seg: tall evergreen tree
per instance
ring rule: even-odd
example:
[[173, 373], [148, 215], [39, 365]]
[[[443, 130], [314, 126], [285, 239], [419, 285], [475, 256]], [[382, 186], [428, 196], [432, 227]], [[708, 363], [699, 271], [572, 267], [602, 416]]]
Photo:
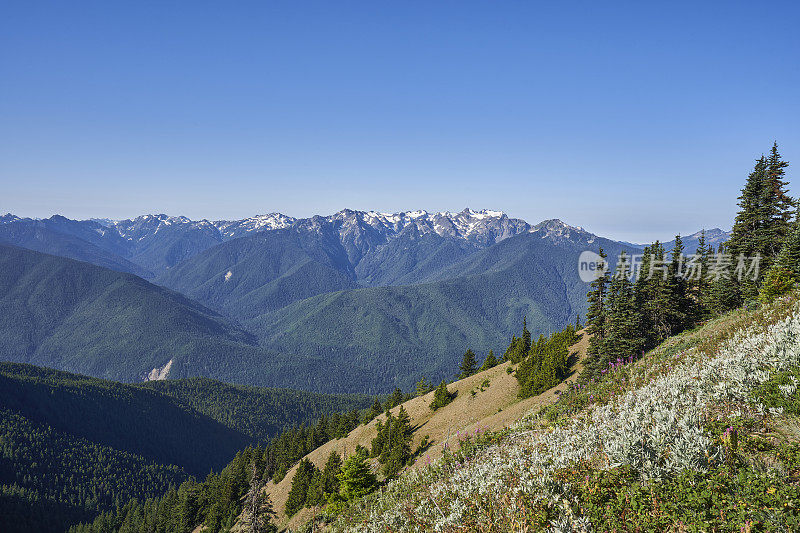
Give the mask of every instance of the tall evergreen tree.
[[784, 241], [783, 246], [776, 260], [776, 264], [786, 268], [792, 271], [798, 280], [800, 280], [800, 211], [793, 225], [792, 229]]
[[766, 188], [767, 164], [767, 159], [763, 156], [756, 161], [753, 171], [749, 174], [741, 194], [738, 205], [740, 209], [736, 216], [731, 235], [726, 246], [728, 253], [736, 254], [755, 255], [763, 244], [763, 236], [764, 220], [767, 215], [764, 205], [767, 194]]
[[420, 380], [416, 385], [416, 396], [422, 396], [435, 389], [432, 384], [429, 383], [424, 376]]
[[781, 247], [791, 229], [791, 221], [795, 205], [794, 200], [787, 194], [787, 183], [785, 179], [785, 170], [789, 163], [783, 160], [778, 150], [777, 144], [775, 141], [766, 162], [766, 169], [763, 205], [763, 231], [759, 241], [759, 249], [766, 258], [774, 257], [781, 251]]
[[656, 280], [651, 275], [651, 265], [654, 258], [654, 251], [657, 251], [660, 244], [656, 241], [652, 246], [645, 246], [642, 255], [642, 259], [637, 277], [633, 287], [634, 298], [635, 304], [640, 311], [641, 320], [640, 329], [645, 342], [649, 344], [653, 342], [656, 335], [654, 326], [656, 318], [652, 301], [655, 287], [657, 283], [663, 282], [662, 278], [658, 275]]
[[523, 321], [522, 340], [523, 343], [522, 348], [522, 353], [527, 354], [530, 349], [531, 345], [531, 334], [527, 327], [527, 317], [523, 317]]
[[391, 431], [387, 439], [387, 445], [384, 452], [379, 459], [383, 466], [384, 475], [388, 477], [396, 475], [408, 462], [411, 458], [412, 454], [410, 445], [412, 437], [411, 418], [401, 405], [396, 418], [392, 422]]
[[590, 290], [587, 295], [589, 305], [586, 316], [586, 322], [585, 326], [587, 333], [591, 336], [586, 354], [591, 358], [596, 357], [602, 352], [604, 340], [606, 335], [607, 307], [608, 289], [610, 285], [610, 275], [607, 263], [607, 256], [601, 247], [598, 253], [604, 263], [597, 266], [604, 270], [603, 274], [597, 277], [590, 285]]
[[675, 332], [680, 331], [684, 328], [693, 312], [693, 303], [689, 298], [687, 282], [685, 278], [684, 263], [684, 247], [680, 235], [676, 236], [671, 256], [671, 260], [668, 271], [667, 287], [669, 294], [669, 305], [668, 312], [669, 330], [668, 335], [672, 335]]
[[393, 392], [387, 400], [386, 404], [386, 408], [390, 409], [404, 402], [404, 395], [401, 389], [396, 387]]
[[492, 350], [490, 350], [489, 353], [481, 366], [478, 371], [481, 372], [488, 369], [492, 368], [498, 364], [498, 362]]
[[784, 241], [783, 246], [775, 262], [768, 270], [761, 285], [759, 297], [762, 301], [767, 303], [792, 289], [800, 280], [800, 212], [797, 217], [790, 232]]
[[587, 371], [592, 375], [597, 375], [607, 368], [609, 362], [621, 358], [625, 358], [638, 355], [644, 345], [640, 327], [640, 314], [635, 304], [633, 289], [630, 279], [630, 262], [623, 252], [620, 258], [614, 277], [611, 282], [609, 293], [607, 327], [607, 332], [602, 353], [594, 355], [587, 363]]
[[287, 516], [292, 516], [306, 505], [308, 491], [315, 474], [316, 468], [307, 458], [303, 458], [298, 465], [296, 472], [292, 480], [291, 488], [287, 500], [285, 510]]
[[342, 462], [340, 456], [335, 451], [331, 451], [324, 467], [321, 471], [317, 470], [315, 477], [309, 488], [306, 505], [311, 506], [324, 504], [332, 494], [338, 493], [339, 489], [339, 481], [337, 477], [341, 470]]
[[517, 363], [523, 359], [527, 353], [525, 350], [523, 339], [512, 335], [512, 339], [503, 356], [503, 361], [508, 361], [512, 363]]
[[743, 301], [741, 288], [737, 281], [730, 272], [726, 272], [720, 266], [724, 267], [726, 263], [726, 257], [733, 255], [730, 251], [729, 243], [723, 243], [719, 245], [717, 253], [710, 257], [709, 270], [710, 284], [709, 288], [710, 298], [710, 307], [714, 313], [720, 314], [742, 305]]
[[529, 355], [520, 364], [515, 374], [517, 380], [520, 386], [519, 396], [524, 398], [541, 393], [558, 384], [565, 378], [569, 369], [569, 348], [580, 338], [576, 334], [573, 326], [569, 325], [564, 330], [557, 332], [546, 339], [542, 334], [532, 346]]
[[470, 376], [476, 373], [477, 369], [476, 362], [476, 358], [474, 353], [470, 348], [463, 354], [462, 361], [459, 367], [459, 373], [456, 379], [462, 379]]
[[276, 515], [273, 509], [271, 500], [268, 494], [263, 490], [264, 486], [263, 478], [259, 474], [255, 460], [251, 466], [250, 486], [246, 494], [243, 509], [241, 520], [241, 524], [244, 531], [248, 533], [271, 533], [277, 531], [277, 527], [271, 521]]
[[696, 302], [694, 320], [702, 319], [707, 315], [710, 309], [710, 282], [708, 276], [709, 267], [713, 250], [711, 246], [707, 244], [704, 228], [698, 240], [698, 246], [696, 250], [689, 281], [690, 288], [689, 290]]
[[761, 256], [760, 269], [755, 280], [735, 277], [716, 281], [713, 288], [715, 298], [714, 305], [720, 312], [739, 305], [745, 300], [751, 299], [756, 296], [765, 272], [773, 263], [791, 229], [791, 221], [795, 203], [788, 195], [784, 172], [789, 163], [784, 161], [778, 151], [777, 143], [773, 143], [769, 157], [759, 157], [742, 191], [739, 204], [740, 210], [737, 214], [731, 237], [725, 246], [726, 251], [735, 257], [741, 256], [750, 257]]

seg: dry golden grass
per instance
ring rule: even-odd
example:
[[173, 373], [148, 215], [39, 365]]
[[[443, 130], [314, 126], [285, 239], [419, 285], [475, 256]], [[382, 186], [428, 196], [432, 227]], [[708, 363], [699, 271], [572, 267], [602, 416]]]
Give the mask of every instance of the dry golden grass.
[[[514, 375], [507, 372], [510, 363], [502, 363], [493, 368], [447, 385], [450, 392], [457, 391], [457, 396], [450, 404], [434, 412], [429, 408], [434, 392], [407, 401], [401, 405], [409, 414], [414, 432], [412, 446], [413, 450], [426, 435], [432, 445], [417, 461], [412, 468], [439, 457], [443, 449], [443, 444], [458, 433], [472, 432], [479, 428], [499, 430], [512, 424], [534, 409], [554, 401], [557, 397], [556, 392], [565, 390], [565, 382], [537, 396], [519, 401], [518, 384]], [[376, 420], [385, 420], [385, 415], [381, 415], [367, 425], [360, 425], [346, 437], [330, 441], [305, 456], [319, 468], [323, 467], [332, 450], [344, 456], [351, 455], [358, 444], [368, 449], [376, 435]], [[304, 509], [288, 520], [283, 512], [291, 486], [291, 481], [297, 469], [295, 465], [280, 483], [268, 483], [266, 489], [278, 514], [278, 522], [281, 528], [296, 528], [312, 518], [314, 509]], [[588, 336], [584, 334], [581, 340], [571, 348], [577, 361], [567, 382], [573, 381], [580, 372], [588, 343]], [[490, 384], [481, 391], [481, 386], [487, 378]], [[399, 410], [399, 406], [391, 410], [395, 416]], [[379, 470], [376, 460], [372, 469]], [[477, 391], [474, 396], [470, 391]]]

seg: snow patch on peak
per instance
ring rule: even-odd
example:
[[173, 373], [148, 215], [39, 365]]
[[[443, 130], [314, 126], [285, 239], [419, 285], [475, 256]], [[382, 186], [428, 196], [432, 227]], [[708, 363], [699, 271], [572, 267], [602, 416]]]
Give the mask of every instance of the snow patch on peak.
[[595, 241], [596, 236], [588, 232], [581, 227], [577, 226], [571, 226], [567, 224], [559, 219], [550, 219], [541, 222], [530, 229], [530, 233], [541, 233], [541, 238], [546, 238], [556, 242], [562, 242], [566, 240], [585, 239], [587, 243], [591, 243]]
[[211, 223], [217, 228], [225, 239], [229, 239], [239, 237], [251, 232], [283, 229], [291, 226], [298, 220], [280, 213], [270, 213], [255, 216], [250, 218], [240, 220], [230, 221], [222, 220]]
[[112, 228], [116, 225], [118, 221], [113, 219], [105, 218], [90, 218], [89, 220], [107, 228]]

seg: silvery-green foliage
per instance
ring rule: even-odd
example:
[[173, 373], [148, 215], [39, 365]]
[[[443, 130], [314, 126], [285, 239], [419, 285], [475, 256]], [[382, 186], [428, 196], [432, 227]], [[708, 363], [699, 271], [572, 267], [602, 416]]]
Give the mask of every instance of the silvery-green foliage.
[[[530, 421], [521, 421], [501, 443], [487, 448], [472, 460], [455, 468], [440, 461], [401, 477], [383, 492], [362, 504], [370, 506], [369, 526], [349, 527], [340, 524], [334, 528], [362, 531], [413, 531], [421, 529], [400, 508], [411, 508], [412, 514], [423, 522], [433, 523], [435, 531], [446, 531], [459, 524], [467, 501], [511, 499], [501, 510], [513, 518], [515, 498], [523, 494], [547, 502], [559, 511], [559, 517], [552, 525], [553, 531], [589, 531], [591, 526], [572, 512], [573, 500], [568, 487], [554, 481], [552, 472], [585, 460], [605, 469], [629, 464], [645, 478], [656, 479], [686, 470], [704, 471], [714, 463], [723, 459], [723, 448], [704, 435], [702, 422], [711, 407], [723, 407], [733, 414], [749, 413], [766, 415], [764, 406], [750, 403], [750, 393], [777, 371], [787, 370], [800, 364], [800, 315], [796, 308], [793, 315], [761, 332], [741, 331], [725, 342], [715, 358], [703, 359], [700, 352], [692, 350], [677, 354], [671, 371], [620, 397], [610, 404], [593, 407], [564, 426], [535, 430]], [[797, 382], [779, 389], [788, 396], [797, 390]]]

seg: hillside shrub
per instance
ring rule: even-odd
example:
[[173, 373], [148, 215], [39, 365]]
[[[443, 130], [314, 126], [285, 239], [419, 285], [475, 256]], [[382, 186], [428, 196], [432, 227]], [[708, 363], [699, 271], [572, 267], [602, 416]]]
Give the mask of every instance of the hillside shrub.
[[446, 382], [443, 380], [435, 391], [433, 400], [430, 404], [430, 408], [434, 411], [449, 404], [455, 397], [457, 393], [452, 393], [448, 390]]
[[774, 265], [767, 273], [762, 283], [759, 294], [759, 300], [764, 303], [771, 303], [776, 298], [785, 294], [791, 291], [797, 281], [794, 273], [791, 269], [778, 265]]

